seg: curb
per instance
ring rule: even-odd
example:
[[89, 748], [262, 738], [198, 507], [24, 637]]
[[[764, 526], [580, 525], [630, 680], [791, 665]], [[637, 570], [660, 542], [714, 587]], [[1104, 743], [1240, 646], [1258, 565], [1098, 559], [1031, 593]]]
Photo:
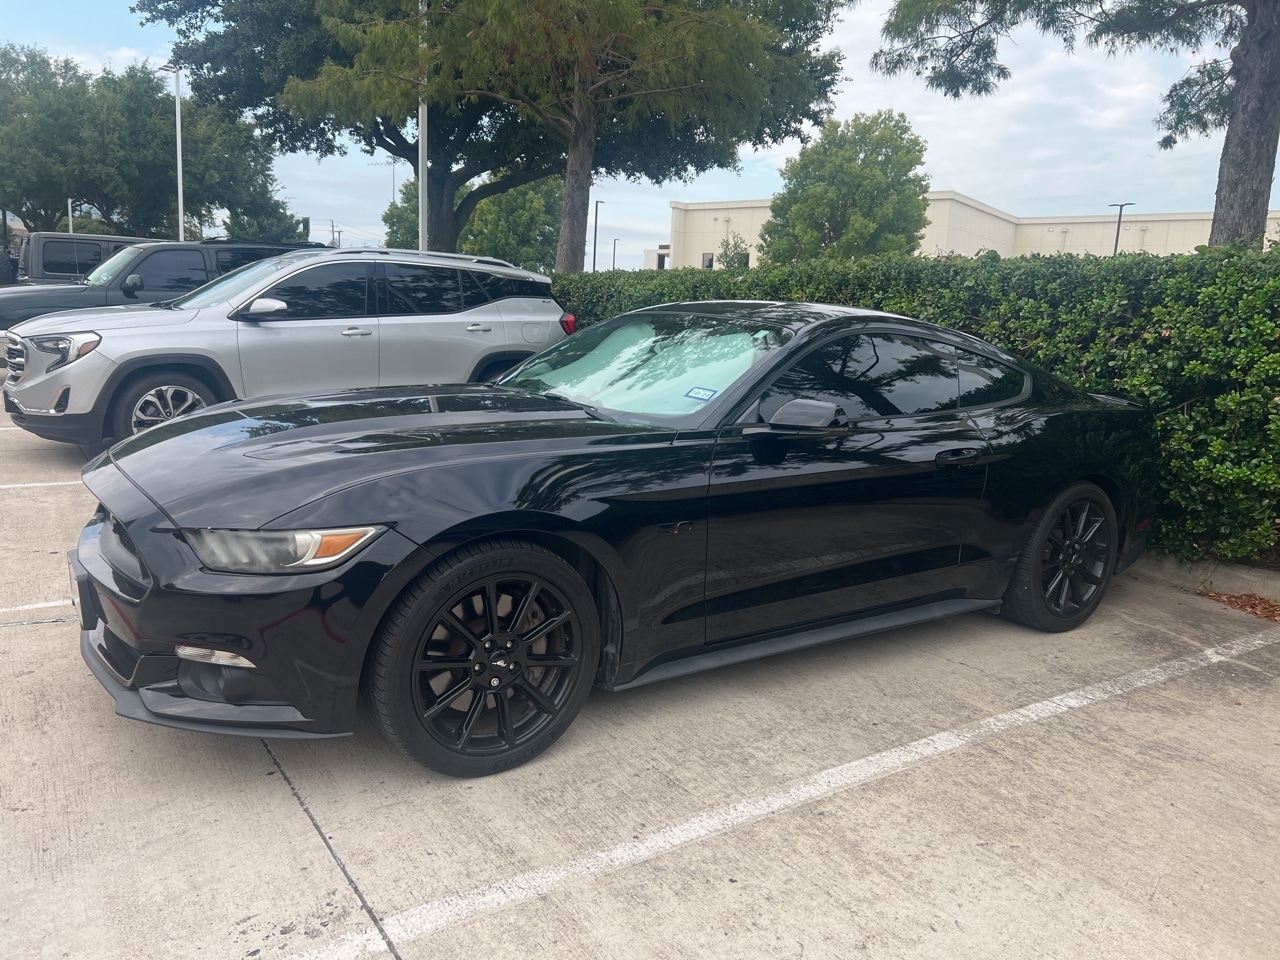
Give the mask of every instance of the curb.
[[1187, 563], [1167, 555], [1160, 556], [1144, 555], [1127, 571], [1143, 579], [1155, 579], [1197, 594], [1206, 591], [1232, 595], [1254, 594], [1275, 602], [1280, 602], [1280, 571], [1270, 569], [1210, 560]]

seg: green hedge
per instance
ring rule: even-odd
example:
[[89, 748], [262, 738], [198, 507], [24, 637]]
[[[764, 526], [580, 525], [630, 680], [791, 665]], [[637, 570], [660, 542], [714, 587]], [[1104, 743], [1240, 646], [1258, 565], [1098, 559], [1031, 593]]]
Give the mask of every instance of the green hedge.
[[556, 296], [585, 324], [640, 306], [690, 299], [804, 300], [868, 307], [912, 316], [972, 332], [1083, 387], [1146, 399], [1156, 412], [1164, 464], [1156, 545], [1189, 559], [1210, 554], [1226, 559], [1275, 558], [1280, 534], [1280, 248], [1269, 252], [1221, 248], [1180, 256], [1121, 255], [1108, 258], [1059, 256], [1003, 259], [993, 254], [970, 258], [879, 257], [846, 264], [815, 263], [789, 267], [760, 267], [740, 274], [697, 269], [564, 275], [554, 279]]

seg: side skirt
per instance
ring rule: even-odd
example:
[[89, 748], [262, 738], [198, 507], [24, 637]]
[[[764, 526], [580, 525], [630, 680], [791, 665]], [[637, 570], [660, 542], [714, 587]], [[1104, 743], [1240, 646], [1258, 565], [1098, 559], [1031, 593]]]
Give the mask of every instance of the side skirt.
[[1001, 600], [967, 599], [940, 600], [855, 621], [826, 625], [782, 636], [702, 651], [683, 658], [661, 662], [625, 683], [613, 685], [601, 685], [601, 689], [617, 692], [659, 681], [696, 673], [728, 665], [808, 648], [905, 626], [912, 625], [970, 612], [1000, 608]]

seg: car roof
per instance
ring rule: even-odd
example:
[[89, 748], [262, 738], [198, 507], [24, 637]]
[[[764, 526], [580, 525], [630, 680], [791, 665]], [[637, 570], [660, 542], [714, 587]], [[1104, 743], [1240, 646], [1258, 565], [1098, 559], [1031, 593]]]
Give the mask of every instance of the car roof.
[[336, 259], [347, 257], [362, 258], [383, 258], [404, 262], [417, 262], [440, 266], [450, 266], [455, 267], [467, 265], [483, 268], [484, 272], [535, 280], [551, 283], [549, 277], [519, 267], [505, 260], [477, 255], [432, 251], [423, 251], [393, 248], [343, 248], [326, 250]]
[[687, 301], [667, 303], [632, 311], [632, 315], [648, 313], [681, 312], [712, 318], [719, 317], [740, 321], [772, 323], [800, 334], [820, 323], [829, 330], [834, 328], [828, 321], [848, 321], [844, 326], [880, 321], [909, 333], [943, 337], [970, 347], [976, 351], [1014, 363], [1020, 360], [992, 344], [964, 331], [896, 314], [870, 309], [812, 302], [731, 300], [716, 301]]

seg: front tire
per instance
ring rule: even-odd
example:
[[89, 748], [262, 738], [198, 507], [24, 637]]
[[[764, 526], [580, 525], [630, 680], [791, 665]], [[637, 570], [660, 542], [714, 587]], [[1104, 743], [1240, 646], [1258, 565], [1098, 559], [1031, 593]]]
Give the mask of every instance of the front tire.
[[125, 384], [114, 399], [109, 420], [110, 435], [118, 441], [150, 427], [203, 408], [216, 401], [212, 390], [200, 380], [185, 374], [162, 371], [140, 377]]
[[504, 539], [466, 547], [437, 562], [405, 591], [380, 630], [370, 668], [369, 695], [384, 735], [407, 756], [442, 774], [463, 777], [485, 776], [522, 764], [544, 751], [564, 732], [582, 707], [594, 682], [600, 647], [598, 615], [591, 593], [573, 568], [556, 554], [532, 544]]
[[1118, 523], [1108, 495], [1092, 483], [1079, 483], [1062, 492], [1050, 505], [1031, 535], [1016, 564], [1014, 574], [1004, 596], [1004, 610], [1010, 618], [1031, 628], [1059, 633], [1082, 625], [1094, 612], [1103, 599], [1116, 564], [1118, 545]]

